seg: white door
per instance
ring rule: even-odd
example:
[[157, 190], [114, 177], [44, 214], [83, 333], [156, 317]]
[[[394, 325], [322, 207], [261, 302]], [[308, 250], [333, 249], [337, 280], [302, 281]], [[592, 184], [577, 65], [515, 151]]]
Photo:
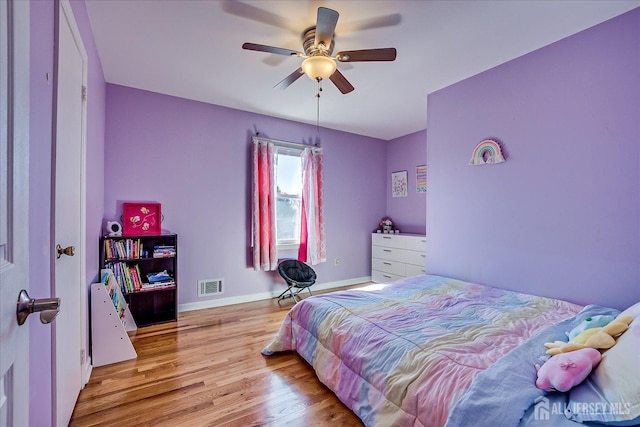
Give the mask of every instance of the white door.
[[55, 425], [66, 426], [69, 422], [80, 391], [84, 387], [83, 372], [86, 352], [84, 348], [86, 316], [85, 259], [85, 219], [84, 215], [85, 189], [85, 97], [87, 58], [69, 2], [65, 0], [59, 3], [57, 88], [55, 115], [56, 130], [55, 137], [55, 232], [55, 244], [61, 248], [69, 248], [67, 254], [60, 255], [55, 262], [55, 295], [61, 299], [61, 311], [54, 324], [54, 344], [53, 357], [55, 369], [53, 382], [55, 387], [54, 398]]
[[[20, 289], [29, 289], [28, 242], [28, 206], [29, 188], [28, 184], [29, 124], [29, 2], [0, 0], [0, 237], [0, 426], [29, 426], [29, 355], [28, 351], [29, 337], [29, 322], [19, 327], [16, 317], [16, 305]], [[12, 34], [7, 29], [14, 29]]]

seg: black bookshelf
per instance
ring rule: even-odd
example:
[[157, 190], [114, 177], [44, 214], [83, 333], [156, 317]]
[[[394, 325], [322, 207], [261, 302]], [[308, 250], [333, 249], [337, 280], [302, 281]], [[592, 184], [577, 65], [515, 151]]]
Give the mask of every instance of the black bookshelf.
[[[99, 260], [100, 269], [108, 268], [114, 271], [135, 322], [139, 326], [144, 326], [177, 320], [177, 289], [178, 285], [177, 266], [178, 245], [177, 234], [164, 231], [160, 234], [151, 235], [105, 236], [100, 237]], [[169, 278], [159, 283], [149, 283], [148, 274], [165, 271]]]

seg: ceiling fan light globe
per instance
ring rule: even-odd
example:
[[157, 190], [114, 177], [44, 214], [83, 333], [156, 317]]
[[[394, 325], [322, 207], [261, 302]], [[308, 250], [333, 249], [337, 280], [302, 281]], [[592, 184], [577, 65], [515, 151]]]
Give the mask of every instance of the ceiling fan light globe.
[[302, 63], [301, 68], [310, 79], [314, 80], [323, 79], [321, 80], [327, 79], [334, 73], [337, 67], [336, 63], [331, 57], [323, 56], [312, 56], [305, 59]]

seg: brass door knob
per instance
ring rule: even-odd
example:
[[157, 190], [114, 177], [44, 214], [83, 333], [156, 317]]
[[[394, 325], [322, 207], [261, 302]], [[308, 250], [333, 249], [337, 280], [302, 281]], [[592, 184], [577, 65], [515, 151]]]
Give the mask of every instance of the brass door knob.
[[57, 252], [57, 258], [59, 258], [63, 255], [72, 256], [74, 256], [75, 252], [75, 247], [73, 246], [69, 246], [65, 248], [62, 248], [60, 244], [57, 244], [56, 248]]

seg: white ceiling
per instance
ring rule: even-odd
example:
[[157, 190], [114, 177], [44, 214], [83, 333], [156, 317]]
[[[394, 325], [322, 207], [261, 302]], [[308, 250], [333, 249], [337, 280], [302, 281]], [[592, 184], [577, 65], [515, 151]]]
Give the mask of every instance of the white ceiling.
[[324, 82], [320, 106], [320, 126], [388, 140], [426, 128], [426, 94], [447, 86], [640, 6], [640, 0], [606, 0], [388, 1], [315, 1], [85, 0], [105, 76], [107, 82], [200, 101], [315, 125], [317, 83], [303, 76], [285, 90], [273, 89], [274, 85], [299, 67], [302, 59], [240, 49], [244, 41], [302, 51], [300, 35], [303, 30], [315, 24], [317, 6], [336, 9], [340, 14], [336, 30], [336, 45], [334, 51], [394, 47], [398, 50], [396, 62], [339, 63], [338, 67], [356, 90], [343, 96], [330, 81]]

